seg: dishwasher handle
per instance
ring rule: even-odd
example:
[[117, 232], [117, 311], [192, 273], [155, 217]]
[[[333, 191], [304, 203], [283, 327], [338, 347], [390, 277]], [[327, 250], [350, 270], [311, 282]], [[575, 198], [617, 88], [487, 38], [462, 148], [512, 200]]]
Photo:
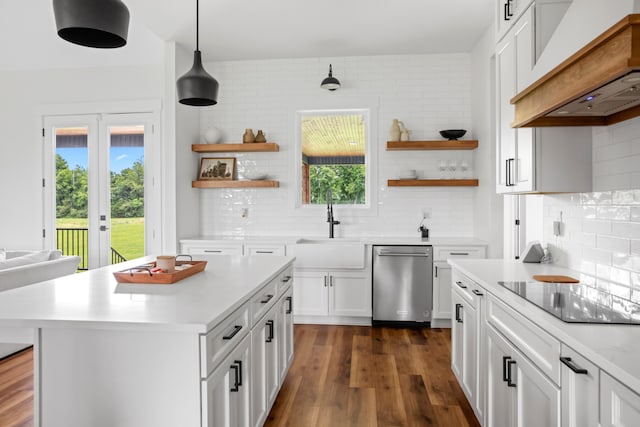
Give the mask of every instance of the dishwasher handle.
[[393, 252], [381, 251], [376, 255], [380, 256], [384, 256], [403, 257], [429, 257], [429, 253], [409, 253]]

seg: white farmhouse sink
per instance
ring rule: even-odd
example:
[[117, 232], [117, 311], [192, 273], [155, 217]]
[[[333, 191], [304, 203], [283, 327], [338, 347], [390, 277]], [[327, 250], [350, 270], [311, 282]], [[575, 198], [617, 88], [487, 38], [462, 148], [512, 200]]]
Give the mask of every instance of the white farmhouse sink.
[[327, 238], [302, 238], [297, 241], [295, 245], [292, 244], [293, 254], [296, 258], [295, 264], [296, 268], [317, 268], [360, 269], [364, 268], [365, 264], [365, 244], [358, 240], [338, 238], [331, 239]]

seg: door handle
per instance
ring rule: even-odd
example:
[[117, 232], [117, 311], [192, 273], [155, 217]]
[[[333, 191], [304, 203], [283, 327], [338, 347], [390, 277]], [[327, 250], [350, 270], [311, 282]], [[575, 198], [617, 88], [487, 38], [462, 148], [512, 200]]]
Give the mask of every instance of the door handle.
[[265, 300], [260, 301], [261, 304], [265, 304], [269, 302], [273, 297], [275, 295], [269, 294], [267, 295]]
[[508, 379], [507, 368], [507, 362], [512, 358], [509, 356], [503, 356], [502, 359], [502, 369], [503, 381], [506, 382], [510, 379]]
[[473, 289], [472, 291], [475, 295], [479, 296], [483, 296], [484, 294], [478, 290], [477, 289]]
[[235, 362], [230, 367], [230, 369], [234, 370], [234, 385], [230, 388], [230, 392], [238, 392], [239, 390], [239, 367]]
[[581, 368], [573, 362], [571, 358], [569, 357], [560, 357], [560, 361], [568, 367], [575, 373], [578, 374], [588, 374], [588, 370]]
[[266, 323], [266, 325], [269, 329], [268, 334], [265, 341], [268, 343], [272, 342], [274, 337], [274, 321], [272, 320], [268, 320]]
[[109, 228], [105, 225], [101, 225], [99, 228], [100, 231], [107, 231]]
[[511, 367], [516, 364], [516, 361], [512, 360], [508, 360], [507, 363], [507, 385], [510, 387], [516, 387], [516, 383], [512, 382], [512, 376]]
[[292, 279], [292, 276], [286, 275], [288, 276], [285, 276], [282, 280], [283, 283], [287, 283], [288, 282]]
[[287, 314], [291, 314], [292, 312], [292, 297], [290, 296], [285, 298], [288, 303], [288, 308], [287, 308], [285, 313]]
[[463, 321], [461, 317], [460, 308], [461, 310], [462, 306], [463, 305], [456, 303], [455, 308], [455, 320], [459, 323], [463, 323]]
[[222, 339], [225, 340], [229, 340], [233, 338], [242, 328], [242, 326], [240, 325], [235, 325], [234, 328], [234, 330], [228, 335], [223, 336]]
[[468, 287], [465, 285], [460, 281], [457, 281], [455, 282], [460, 288], [465, 289]]
[[438, 266], [436, 266], [434, 267], [435, 271], [435, 276], [437, 279], [438, 275]]

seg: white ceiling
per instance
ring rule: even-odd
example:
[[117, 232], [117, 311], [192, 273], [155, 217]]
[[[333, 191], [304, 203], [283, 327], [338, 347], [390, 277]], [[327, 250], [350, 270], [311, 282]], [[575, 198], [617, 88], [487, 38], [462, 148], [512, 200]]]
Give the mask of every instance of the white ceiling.
[[[469, 52], [491, 23], [496, 0], [328, 0], [319, 1], [299, 0], [200, 0], [200, 47], [205, 61], [278, 58], [331, 57], [400, 54]], [[195, 0], [124, 0], [131, 13], [128, 45], [123, 48], [112, 50], [98, 50], [71, 45], [56, 36], [51, 0], [0, 0], [0, 69], [11, 69], [69, 66], [95, 66], [162, 62], [162, 40], [174, 40], [191, 51], [195, 49]]]

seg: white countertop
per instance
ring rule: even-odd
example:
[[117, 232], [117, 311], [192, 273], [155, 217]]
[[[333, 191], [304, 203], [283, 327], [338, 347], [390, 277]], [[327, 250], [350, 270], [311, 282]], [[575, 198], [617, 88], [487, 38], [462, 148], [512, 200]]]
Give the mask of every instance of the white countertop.
[[564, 322], [498, 284], [497, 281], [517, 281], [532, 280], [533, 274], [558, 274], [571, 276], [580, 280], [580, 272], [552, 265], [542, 264], [527, 264], [516, 261], [510, 261], [498, 259], [482, 260], [450, 259], [449, 264], [483, 287], [489, 292], [509, 305], [524, 316], [573, 349], [636, 392], [640, 394], [640, 364], [637, 359], [640, 354], [640, 325], [581, 324]]
[[102, 268], [10, 290], [0, 293], [0, 326], [15, 327], [74, 327], [176, 331], [192, 331], [204, 333], [211, 329], [262, 287], [275, 277], [282, 268], [293, 262], [294, 258], [281, 256], [257, 257], [199, 255], [196, 259], [209, 261], [204, 271], [170, 285], [128, 284], [118, 284], [112, 273], [152, 261], [156, 257], [146, 257], [109, 267]]
[[[358, 241], [365, 244], [388, 245], [411, 245], [456, 246], [486, 246], [488, 242], [472, 237], [457, 237], [437, 236], [424, 240], [417, 234], [413, 236], [365, 236], [339, 237], [334, 240], [338, 241], [341, 240]], [[295, 244], [301, 239], [325, 239], [330, 240], [325, 236], [199, 236], [179, 240], [183, 244], [199, 244], [208, 243], [212, 244], [229, 243], [254, 243]]]

